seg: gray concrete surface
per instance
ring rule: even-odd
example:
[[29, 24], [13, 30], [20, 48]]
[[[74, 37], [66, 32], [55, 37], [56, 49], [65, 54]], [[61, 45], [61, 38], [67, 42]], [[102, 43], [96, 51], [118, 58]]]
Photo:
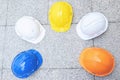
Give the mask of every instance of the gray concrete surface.
[[6, 24], [7, 14], [7, 0], [0, 0], [0, 25], [5, 25]]
[[[120, 6], [120, 0], [61, 0], [64, 1], [68, 1], [73, 7], [74, 15], [72, 24], [71, 28], [68, 32], [62, 33], [57, 33], [51, 30], [50, 27], [48, 19], [48, 11], [50, 7], [54, 2], [58, 1], [60, 0], [0, 0], [0, 80], [21, 80], [23, 79], [16, 78], [12, 73], [10, 67], [11, 69], [11, 64], [13, 59], [19, 52], [33, 48], [36, 49], [42, 54], [44, 62], [40, 69], [28, 78], [24, 80], [120, 80], [120, 50], [120, 42], [119, 44], [120, 36]], [[116, 64], [115, 69], [111, 75], [104, 77], [97, 77], [92, 75], [88, 73], [79, 65], [78, 60], [81, 50], [87, 47], [91, 47], [92, 46], [101, 47], [106, 49], [110, 51], [115, 57]], [[109, 22], [109, 29], [102, 35], [92, 40], [86, 41], [80, 39], [76, 32], [76, 25], [79, 21], [83, 15], [88, 14], [86, 13], [91, 12], [93, 11], [98, 11], [104, 13], [107, 18], [108, 18]], [[21, 16], [32, 16], [39, 20], [46, 30], [46, 34], [44, 39], [39, 44], [35, 45], [27, 42], [19, 38], [16, 34], [14, 28], [15, 23]]]

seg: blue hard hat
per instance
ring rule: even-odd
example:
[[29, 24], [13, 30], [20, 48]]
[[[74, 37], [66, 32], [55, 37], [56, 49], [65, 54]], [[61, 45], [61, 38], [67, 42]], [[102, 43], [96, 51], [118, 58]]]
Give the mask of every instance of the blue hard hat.
[[39, 52], [33, 49], [29, 49], [31, 50], [24, 51], [19, 53], [14, 59], [11, 66], [12, 71], [15, 76], [19, 78], [27, 78], [28, 77], [33, 73], [41, 66], [43, 61], [42, 57]]

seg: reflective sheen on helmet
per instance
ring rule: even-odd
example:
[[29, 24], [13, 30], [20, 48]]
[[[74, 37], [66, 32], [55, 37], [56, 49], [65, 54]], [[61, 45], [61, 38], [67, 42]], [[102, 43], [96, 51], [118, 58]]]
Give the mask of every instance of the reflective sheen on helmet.
[[89, 13], [84, 16], [77, 25], [77, 26], [76, 30], [78, 35], [84, 40], [88, 40], [96, 37], [100, 35], [106, 31], [108, 27], [108, 21], [106, 17], [101, 13], [97, 12], [91, 12], [93, 13]]
[[30, 76], [32, 74], [42, 65], [43, 61], [42, 57], [39, 52], [33, 49], [29, 49], [31, 50], [24, 51], [19, 53], [14, 59], [11, 66], [12, 71], [15, 76], [19, 78], [26, 78]]
[[96, 76], [107, 76], [108, 75], [113, 71], [115, 64], [114, 58], [111, 53], [106, 50], [102, 48], [99, 48], [94, 47], [90, 48], [87, 48], [82, 51], [80, 55], [79, 61], [81, 66], [87, 71], [92, 74]]
[[18, 36], [20, 36], [22, 39], [35, 44], [39, 43], [44, 37], [45, 33], [45, 29], [43, 27], [37, 20], [32, 17], [26, 16], [25, 16], [21, 18], [16, 22], [15, 29], [15, 30]]
[[59, 2], [55, 2], [51, 7], [49, 11], [49, 20], [52, 30], [56, 31], [57, 32], [65, 32], [69, 30], [71, 25], [73, 14], [72, 7], [69, 3], [61, 1]]

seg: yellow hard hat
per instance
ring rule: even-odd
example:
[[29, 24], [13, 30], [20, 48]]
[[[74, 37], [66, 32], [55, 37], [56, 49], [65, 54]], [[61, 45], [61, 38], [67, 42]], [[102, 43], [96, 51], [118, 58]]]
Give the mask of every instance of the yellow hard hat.
[[57, 32], [65, 32], [69, 30], [70, 28], [70, 27], [72, 20], [73, 14], [72, 7], [69, 3], [61, 1], [59, 2], [55, 2], [51, 7], [49, 11], [49, 19], [52, 30], [56, 31]]

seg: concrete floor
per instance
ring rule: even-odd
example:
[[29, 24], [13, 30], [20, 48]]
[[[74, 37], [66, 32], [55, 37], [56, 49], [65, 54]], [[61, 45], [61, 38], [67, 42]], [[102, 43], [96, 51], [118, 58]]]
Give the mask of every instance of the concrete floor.
[[[74, 16], [71, 28], [68, 32], [64, 33], [57, 33], [51, 30], [50, 27], [47, 15], [48, 15], [48, 11], [51, 4], [59, 0], [0, 0], [0, 80], [22, 80], [17, 78], [12, 74], [10, 67], [11, 69], [11, 63], [13, 59], [19, 52], [33, 48], [38, 50], [42, 55], [44, 59], [44, 62], [41, 68], [31, 76], [24, 80], [120, 80], [120, 0], [64, 0], [67, 1], [73, 6]], [[88, 73], [79, 65], [78, 60], [79, 55], [82, 49], [86, 48], [87, 47], [91, 47], [93, 46], [100, 47], [104, 48], [108, 50], [114, 55], [116, 63], [115, 69], [111, 75], [104, 77], [97, 77], [92, 75]], [[76, 33], [76, 25], [79, 21], [83, 15], [87, 14], [88, 12], [92, 12], [95, 11], [103, 12], [108, 19], [109, 21], [109, 27], [106, 33], [105, 33], [99, 37], [92, 40], [87, 41], [81, 40], [77, 34]], [[46, 30], [46, 35], [43, 41], [36, 45], [32, 44], [20, 39], [16, 34], [14, 30], [14, 26], [16, 21], [21, 17], [26, 15], [28, 16], [32, 16], [39, 20]]]

